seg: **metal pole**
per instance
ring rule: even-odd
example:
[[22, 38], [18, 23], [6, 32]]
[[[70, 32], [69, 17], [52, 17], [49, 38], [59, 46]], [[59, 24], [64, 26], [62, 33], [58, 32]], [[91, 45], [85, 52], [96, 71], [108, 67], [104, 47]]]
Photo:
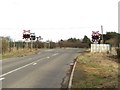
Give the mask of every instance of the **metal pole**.
[[51, 43], [49, 41], [49, 48], [51, 48]]
[[31, 39], [31, 50], [33, 47], [33, 41]]
[[13, 42], [13, 49], [15, 49], [15, 39]]
[[39, 39], [38, 41], [39, 37], [35, 37], [37, 38], [36, 45], [36, 51], [38, 48], [38, 43]]
[[103, 26], [101, 24], [101, 28], [102, 38], [102, 45], [104, 43], [103, 34]]
[[29, 46], [28, 48], [29, 44], [28, 46], [28, 40], [25, 40], [26, 44], [26, 47], [28, 50]]

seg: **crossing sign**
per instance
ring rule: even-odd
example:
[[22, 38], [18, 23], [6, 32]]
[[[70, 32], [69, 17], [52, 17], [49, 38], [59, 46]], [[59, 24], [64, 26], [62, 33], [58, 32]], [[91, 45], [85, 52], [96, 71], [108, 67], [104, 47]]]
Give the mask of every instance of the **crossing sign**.
[[23, 39], [24, 39], [28, 40], [30, 37], [30, 30], [23, 30]]
[[101, 34], [100, 35], [99, 31], [92, 31], [92, 41], [95, 43], [99, 43], [100, 42], [100, 38]]

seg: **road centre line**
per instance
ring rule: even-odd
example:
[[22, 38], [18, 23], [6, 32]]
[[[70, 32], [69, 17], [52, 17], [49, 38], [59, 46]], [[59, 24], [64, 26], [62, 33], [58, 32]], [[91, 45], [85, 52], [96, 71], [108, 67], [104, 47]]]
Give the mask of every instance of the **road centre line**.
[[13, 70], [1, 75], [0, 76], [1, 77], [2, 77], [14, 72], [26, 67], [32, 64], [33, 64], [33, 62], [28, 64], [27, 64], [23, 66]]
[[56, 53], [51, 56], [55, 56], [59, 54], [57, 53]]
[[[20, 67], [10, 71], [1, 75], [0, 76], [1, 77], [5, 76], [19, 70], [31, 65], [36, 65], [38, 63], [35, 63], [45, 59], [49, 59], [51, 57], [49, 56], [44, 58], [43, 58], [36, 61], [34, 61], [30, 63]], [[58, 53], [56, 53], [51, 56], [59, 55], [58, 54]]]
[[33, 63], [33, 65], [36, 65], [38, 63]]
[[20, 67], [10, 71], [1, 75], [0, 74], [0, 78], [7, 75], [19, 70], [31, 65], [32, 65], [36, 62], [46, 59], [48, 58], [46, 57], [47, 58], [43, 58], [36, 61], [34, 61], [30, 63]]
[[54, 51], [50, 49], [51, 50], [45, 50], [45, 52]]
[[6, 78], [0, 78], [0, 81], [4, 80]]
[[48, 56], [47, 58], [49, 59], [51, 57]]

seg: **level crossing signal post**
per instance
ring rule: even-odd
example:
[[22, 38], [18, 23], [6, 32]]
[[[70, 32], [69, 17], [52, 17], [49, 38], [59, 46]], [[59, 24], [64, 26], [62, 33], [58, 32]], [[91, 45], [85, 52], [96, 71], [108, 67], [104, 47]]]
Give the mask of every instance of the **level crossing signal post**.
[[41, 38], [41, 36], [36, 37], [35, 33], [31, 33], [30, 30], [23, 30], [23, 39], [25, 39], [27, 49], [28, 47], [28, 43], [30, 39], [31, 43], [31, 50], [33, 47], [33, 43], [35, 39], [37, 43], [37, 47], [38, 49], [38, 44], [39, 40], [42, 40], [44, 38]]
[[100, 44], [101, 37], [101, 33], [100, 35], [99, 31], [94, 32], [96, 31], [92, 31], [92, 42], [95, 44]]
[[27, 49], [28, 47], [28, 42], [30, 38], [30, 30], [23, 30], [23, 39], [25, 39], [26, 45], [25, 45]]
[[[108, 44], [104, 44], [103, 41], [103, 28], [101, 28], [102, 32], [102, 34], [99, 33], [99, 31], [92, 31], [92, 40], [93, 44], [91, 44], [91, 52], [110, 52], [110, 45]], [[101, 41], [102, 39], [102, 43]]]

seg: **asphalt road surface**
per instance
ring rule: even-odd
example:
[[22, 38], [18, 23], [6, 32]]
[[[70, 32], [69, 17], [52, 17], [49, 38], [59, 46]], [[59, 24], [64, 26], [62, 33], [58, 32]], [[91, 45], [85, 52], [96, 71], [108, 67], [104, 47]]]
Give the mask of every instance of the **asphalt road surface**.
[[0, 81], [2, 81], [2, 88], [60, 88], [61, 86], [62, 81], [65, 76], [67, 71], [68, 71], [70, 63], [74, 60], [76, 56], [81, 55], [79, 54], [85, 50], [78, 48], [67, 48], [65, 49], [55, 49], [43, 50], [39, 53], [35, 55], [28, 56], [19, 58], [14, 58], [2, 61], [2, 75], [0, 75]]

